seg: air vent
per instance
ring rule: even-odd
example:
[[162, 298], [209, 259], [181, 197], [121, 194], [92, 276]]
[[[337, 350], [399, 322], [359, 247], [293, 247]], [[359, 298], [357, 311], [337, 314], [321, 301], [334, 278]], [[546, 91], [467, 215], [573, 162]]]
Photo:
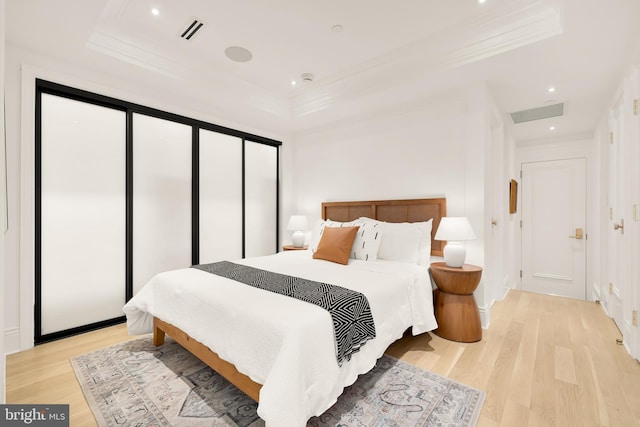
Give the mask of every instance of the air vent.
[[203, 22], [199, 21], [200, 20], [194, 18], [192, 22], [186, 28], [181, 35], [181, 37], [187, 40], [189, 40], [200, 30], [203, 25]]
[[514, 124], [560, 116], [564, 115], [564, 103], [559, 103], [551, 105], [510, 113], [512, 119]]

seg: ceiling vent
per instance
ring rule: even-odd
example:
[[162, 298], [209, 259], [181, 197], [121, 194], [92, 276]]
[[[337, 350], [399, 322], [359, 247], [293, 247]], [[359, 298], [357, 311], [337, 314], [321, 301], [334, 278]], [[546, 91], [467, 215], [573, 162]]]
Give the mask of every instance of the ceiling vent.
[[564, 103], [560, 103], [551, 105], [510, 113], [512, 119], [515, 124], [531, 121], [544, 119], [554, 117], [562, 116], [564, 113]]
[[193, 20], [186, 28], [182, 33], [181, 36], [184, 39], [189, 40], [200, 30], [203, 25], [203, 22], [199, 21], [198, 19], [194, 18]]

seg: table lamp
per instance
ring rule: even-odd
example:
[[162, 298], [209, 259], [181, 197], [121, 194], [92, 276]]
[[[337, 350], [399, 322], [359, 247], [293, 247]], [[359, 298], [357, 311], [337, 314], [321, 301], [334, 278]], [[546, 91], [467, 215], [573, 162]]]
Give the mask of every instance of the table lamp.
[[305, 237], [304, 231], [307, 229], [308, 225], [306, 216], [300, 215], [292, 215], [289, 220], [287, 227], [288, 231], [294, 231], [292, 236], [292, 240], [293, 246], [298, 248], [303, 247], [304, 243]]
[[467, 218], [465, 217], [443, 217], [441, 220], [434, 238], [436, 240], [447, 241], [444, 251], [444, 259], [447, 266], [452, 267], [463, 267], [466, 255], [466, 250], [462, 242], [468, 240], [474, 240], [476, 236]]

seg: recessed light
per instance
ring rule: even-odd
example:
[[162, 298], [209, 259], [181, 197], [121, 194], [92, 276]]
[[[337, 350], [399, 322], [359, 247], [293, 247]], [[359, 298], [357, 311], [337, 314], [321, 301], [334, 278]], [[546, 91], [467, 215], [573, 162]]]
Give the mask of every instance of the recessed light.
[[550, 126], [549, 129], [550, 131], [554, 131], [556, 129], [555, 126]]
[[151, 12], [154, 16], [158, 16], [160, 12], [158, 8], [153, 8], [152, 7]]
[[296, 81], [294, 80], [292, 80], [291, 83], [292, 86], [295, 86], [296, 85]]
[[252, 53], [248, 49], [238, 46], [232, 46], [225, 49], [225, 53], [228, 58], [236, 62], [249, 62], [252, 58]]
[[557, 89], [553, 86], [551, 86], [548, 88], [548, 92], [551, 93], [555, 92], [556, 90]]
[[480, 4], [483, 4], [487, 1], [485, 0], [478, 0], [479, 5]]

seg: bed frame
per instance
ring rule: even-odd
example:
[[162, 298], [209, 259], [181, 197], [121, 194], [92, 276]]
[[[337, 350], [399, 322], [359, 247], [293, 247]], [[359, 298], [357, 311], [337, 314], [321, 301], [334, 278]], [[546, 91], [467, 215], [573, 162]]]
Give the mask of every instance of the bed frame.
[[[420, 222], [433, 219], [431, 254], [435, 256], [442, 256], [443, 243], [433, 239], [442, 217], [446, 216], [446, 198], [432, 198], [428, 199], [340, 202], [328, 202], [322, 203], [322, 218], [337, 221], [350, 221], [364, 216], [386, 222]], [[238, 371], [234, 365], [224, 360], [206, 346], [188, 335], [187, 333], [155, 316], [154, 319], [153, 344], [158, 347], [164, 343], [165, 333], [229, 381], [258, 403], [261, 385]]]

